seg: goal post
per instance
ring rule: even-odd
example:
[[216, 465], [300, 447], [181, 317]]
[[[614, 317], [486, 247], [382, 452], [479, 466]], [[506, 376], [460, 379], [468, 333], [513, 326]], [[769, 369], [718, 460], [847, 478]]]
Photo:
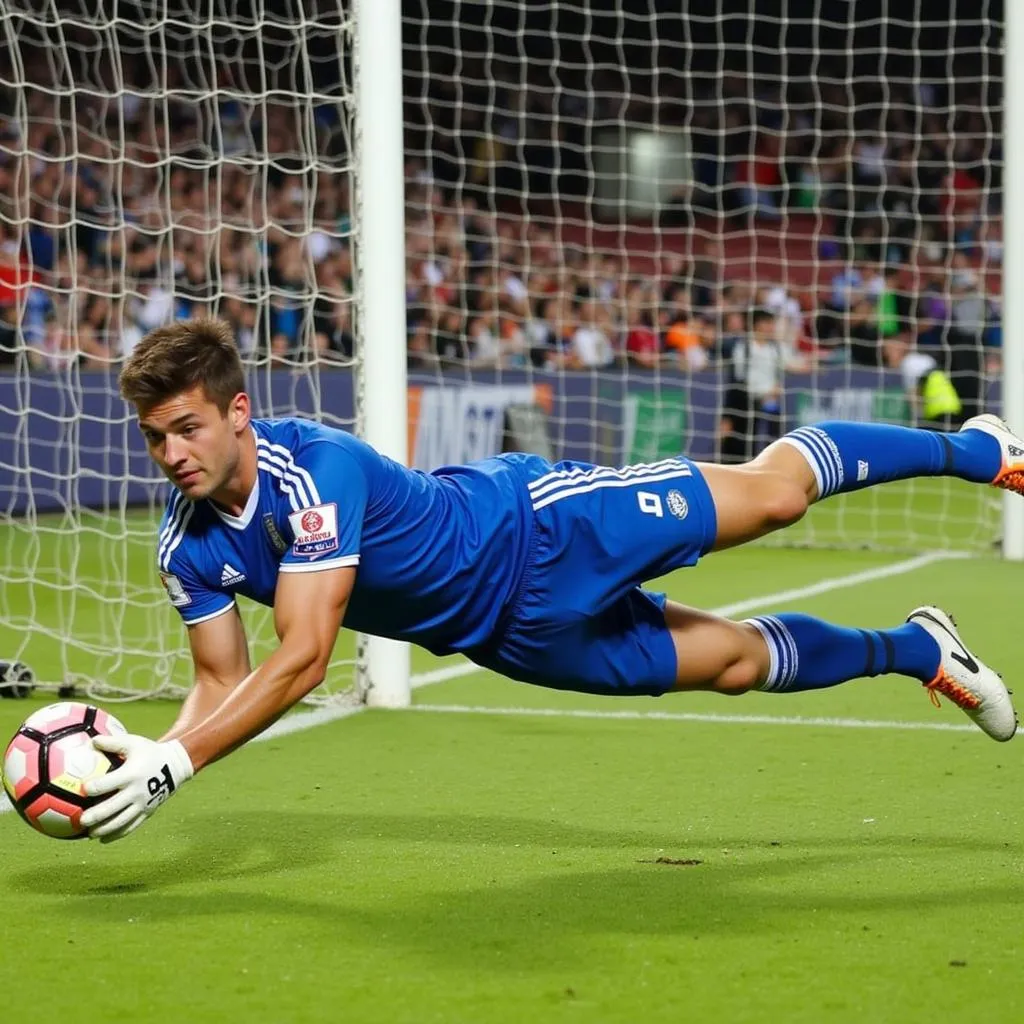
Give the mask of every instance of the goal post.
[[[1005, 9], [1005, 27], [1003, 53], [1004, 80], [1003, 139], [1005, 246], [1002, 285], [1004, 327], [1003, 338], [1003, 415], [1016, 430], [1024, 430], [1024, 190], [1018, 170], [1024, 166], [1024, 11], [1019, 4], [1008, 3]], [[1008, 492], [1003, 499], [1003, 554], [1009, 560], [1024, 561], [1024, 504], [1017, 495]]]
[[[363, 343], [362, 371], [359, 377], [362, 434], [379, 452], [405, 465], [408, 458], [406, 358], [403, 115], [402, 90], [401, 0], [354, 0], [353, 54], [355, 91], [356, 215], [359, 236], [364, 240], [356, 260], [358, 329]], [[400, 707], [410, 704], [410, 644], [382, 637], [367, 636], [362, 639], [358, 686], [371, 706]]]
[[[29, 665], [38, 683], [104, 699], [181, 696], [192, 682], [186, 639], [155, 573], [156, 531], [168, 487], [147, 459], [129, 411], [117, 395], [117, 369], [145, 331], [172, 318], [210, 313], [227, 318], [236, 331], [257, 416], [305, 415], [359, 433], [387, 455], [405, 461], [406, 429], [400, 10], [397, 0], [239, 4], [216, 0], [199, 11], [192, 2], [49, 5], [32, 1], [0, 10], [0, 372], [0, 661]], [[310, 699], [400, 706], [409, 700], [409, 647], [342, 633], [326, 681]], [[242, 601], [254, 662], [263, 659], [276, 643], [270, 614]]]

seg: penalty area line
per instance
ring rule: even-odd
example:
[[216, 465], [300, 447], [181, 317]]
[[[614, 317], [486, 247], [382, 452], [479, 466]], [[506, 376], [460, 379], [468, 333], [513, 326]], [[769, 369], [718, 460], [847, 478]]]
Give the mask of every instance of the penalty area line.
[[659, 721], [711, 724], [762, 725], [851, 729], [952, 732], [975, 732], [978, 727], [965, 724], [843, 718], [675, 712], [648, 712], [624, 710], [574, 709], [417, 704], [405, 710], [419, 712], [495, 716], [589, 719], [594, 720]]
[[[938, 562], [968, 558], [970, 553], [952, 550], [930, 552], [897, 562], [826, 579], [804, 586], [770, 593], [709, 609], [710, 615], [731, 616], [762, 608], [773, 606], [912, 572]], [[483, 672], [487, 670], [467, 660], [430, 671], [413, 675], [410, 682], [413, 689]]]
[[[712, 614], [730, 616], [780, 603], [799, 600], [832, 591], [905, 574], [941, 561], [969, 557], [969, 553], [957, 551], [934, 551], [890, 564], [827, 579], [805, 586], [771, 593], [710, 609]], [[575, 717], [662, 719], [685, 721], [834, 726], [850, 728], [879, 728], [942, 731], [972, 731], [974, 726], [931, 723], [871, 722], [867, 720], [845, 719], [776, 718], [772, 716], [704, 715], [686, 713], [596, 712], [574, 712]], [[363, 705], [321, 708], [283, 718], [250, 742], [267, 741], [349, 717], [366, 709]], [[472, 662], [464, 661], [413, 675], [410, 681], [413, 689], [486, 671]], [[449, 711], [454, 713], [521, 714], [540, 716], [560, 716], [570, 712], [550, 709], [477, 708], [466, 706], [414, 705], [412, 710]], [[14, 810], [4, 794], [0, 793], [0, 814]]]
[[968, 552], [954, 551], [933, 551], [898, 562], [827, 579], [809, 585], [742, 600], [710, 610], [711, 614], [730, 616], [774, 604], [800, 600], [836, 590], [855, 586], [912, 572], [940, 561], [969, 558]]

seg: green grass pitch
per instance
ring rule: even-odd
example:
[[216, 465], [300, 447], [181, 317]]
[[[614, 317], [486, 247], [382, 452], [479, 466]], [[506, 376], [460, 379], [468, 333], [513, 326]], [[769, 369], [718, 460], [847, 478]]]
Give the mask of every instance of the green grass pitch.
[[[36, 836], [11, 814], [0, 815], [0, 991], [6, 1020], [63, 1020], [332, 1022], [793, 1021], [801, 1022], [1016, 1021], [1023, 1019], [1024, 769], [1017, 742], [1002, 746], [961, 727], [967, 720], [948, 704], [935, 710], [919, 687], [906, 680], [863, 680], [816, 695], [600, 699], [537, 689], [480, 673], [418, 688], [413, 711], [364, 713], [248, 747], [202, 774], [138, 833], [118, 844], [61, 843]], [[968, 643], [1012, 681], [1016, 664], [1016, 596], [1024, 569], [979, 554], [784, 602], [786, 607], [857, 625], [894, 625], [917, 603], [934, 601], [956, 614]], [[662, 582], [675, 598], [710, 608], [905, 561], [902, 553], [754, 548], [715, 556]], [[133, 730], [155, 735], [174, 717], [174, 704], [150, 701], [109, 707]], [[6, 737], [39, 701], [0, 701], [0, 736]], [[448, 664], [417, 654], [416, 672]], [[35, 620], [59, 612], [41, 602], [37, 585]], [[167, 607], [163, 628], [178, 629]], [[8, 583], [7, 608], [20, 599]]]

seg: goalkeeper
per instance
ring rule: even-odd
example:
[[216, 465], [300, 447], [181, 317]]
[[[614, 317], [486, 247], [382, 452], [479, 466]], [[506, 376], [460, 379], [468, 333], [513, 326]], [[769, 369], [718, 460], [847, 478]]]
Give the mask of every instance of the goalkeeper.
[[[684, 606], [642, 588], [643, 582], [798, 521], [815, 500], [897, 479], [945, 475], [1024, 492], [1024, 443], [993, 416], [977, 416], [952, 435], [885, 425], [833, 422], [797, 428], [742, 466], [699, 465], [682, 456], [619, 469], [509, 454], [428, 474], [407, 470], [350, 434], [302, 419], [252, 420], [239, 355], [226, 322], [193, 319], [158, 328], [138, 344], [120, 375], [121, 394], [134, 405], [149, 454], [174, 485], [156, 543], [159, 571], [171, 602], [186, 623], [196, 680], [171, 731], [158, 742], [138, 736], [96, 738], [96, 746], [125, 756], [122, 767], [88, 784], [90, 794], [109, 794], [81, 817], [91, 836], [110, 841], [133, 831], [191, 776], [261, 732], [323, 681], [340, 627], [411, 641], [439, 655], [460, 653], [486, 668], [532, 684], [609, 695], [658, 695], [675, 690], [801, 692], [868, 676], [903, 675], [950, 699], [994, 740], [1009, 740], [1017, 727], [1012, 702], [1000, 678], [964, 645], [952, 620], [936, 607], [919, 607], [894, 629], [853, 629], [792, 612], [733, 621]], [[236, 600], [238, 593], [273, 608], [279, 648], [253, 669]]]

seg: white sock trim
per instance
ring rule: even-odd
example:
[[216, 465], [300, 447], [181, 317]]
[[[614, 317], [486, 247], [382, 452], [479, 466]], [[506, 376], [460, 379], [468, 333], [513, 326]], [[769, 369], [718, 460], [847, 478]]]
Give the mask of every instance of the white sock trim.
[[781, 692], [789, 690], [793, 683], [797, 674], [799, 659], [795, 641], [786, 626], [774, 616], [762, 616], [744, 620], [756, 628], [764, 639], [769, 651], [769, 672], [764, 682], [757, 688], [766, 692]]
[[785, 434], [779, 441], [792, 447], [804, 457], [815, 478], [817, 490], [817, 496], [815, 500], [820, 500], [825, 494], [825, 486], [821, 469], [816, 457], [809, 447], [800, 439]]
[[769, 692], [773, 690], [778, 681], [779, 671], [779, 663], [777, 642], [766, 623], [761, 618], [751, 618], [743, 621], [747, 624], [753, 626], [761, 635], [769, 652], [769, 667], [767, 677], [755, 688], [762, 691]]

